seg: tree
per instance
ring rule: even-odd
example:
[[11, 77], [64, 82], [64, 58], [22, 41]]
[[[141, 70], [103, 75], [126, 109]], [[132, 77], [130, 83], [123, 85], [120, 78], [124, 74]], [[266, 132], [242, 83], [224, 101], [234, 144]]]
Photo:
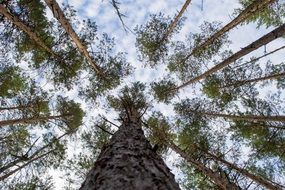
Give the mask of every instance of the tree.
[[[175, 189], [179, 189], [178, 184], [174, 181], [174, 177], [163, 161], [152, 148], [150, 144], [146, 139], [141, 128], [141, 120], [144, 110], [148, 104], [143, 94], [144, 89], [144, 85], [139, 83], [135, 83], [133, 88], [125, 87], [122, 89], [121, 94], [118, 98], [114, 97], [110, 97], [110, 103], [116, 110], [120, 111], [120, 117], [122, 121], [122, 124], [119, 129], [110, 140], [109, 144], [102, 148], [95, 165], [89, 173], [86, 179], [80, 189], [127, 189], [150, 188]], [[114, 176], [106, 179], [103, 176], [112, 174]], [[136, 178], [129, 177], [136, 173]]]
[[[229, 9], [234, 10], [233, 19], [227, 24], [216, 20], [216, 15], [222, 16], [223, 21], [227, 15], [221, 0], [215, 1], [216, 6], [210, 1], [202, 2], [203, 10], [197, 9], [197, 2], [185, 1], [183, 5], [175, 1], [127, 3], [114, 0], [97, 4], [93, 2], [76, 3], [75, 7], [67, 2], [61, 4], [55, 0], [40, 1], [36, 0], [3, 0], [0, 4], [0, 109], [0, 185], [5, 189], [60, 189], [58, 183], [54, 184], [54, 172], [62, 171], [65, 180], [63, 189], [258, 189], [284, 189], [285, 148], [284, 63], [282, 59], [283, 43], [285, 31], [284, 18], [284, 2], [272, 0], [237, 0], [227, 4]], [[183, 15], [191, 2], [191, 9], [187, 22]], [[174, 4], [182, 8], [175, 14], [175, 9], [170, 10]], [[134, 61], [135, 55], [129, 53], [136, 49], [139, 58]], [[153, 11], [160, 9], [173, 11], [169, 17], [165, 11]], [[145, 15], [143, 9], [146, 4], [150, 15]], [[110, 15], [110, 5], [115, 9], [115, 15]], [[240, 50], [239, 43], [250, 44]], [[126, 33], [118, 28], [122, 24]], [[129, 28], [137, 25], [134, 32]], [[264, 46], [264, 54], [259, 50]], [[260, 38], [256, 39], [257, 30]]]
[[81, 41], [78, 36], [73, 29], [69, 22], [64, 15], [63, 11], [61, 9], [56, 1], [52, 0], [45, 0], [46, 3], [52, 11], [53, 14], [58, 20], [61, 24], [70, 37], [74, 42], [79, 50], [84, 56], [88, 61], [91, 66], [92, 64], [92, 66], [97, 73], [97, 74], [102, 75], [100, 69], [92, 59], [85, 46]]
[[281, 25], [281, 26], [277, 28], [269, 33], [265, 35], [249, 45], [245, 47], [241, 50], [237, 52], [223, 61], [216, 65], [210, 69], [206, 71], [202, 74], [198, 76], [197, 76], [190, 80], [176, 87], [172, 90], [176, 91], [188, 85], [196, 82], [223, 68], [227, 66], [236, 60], [246, 55], [256, 49], [262, 46], [267, 44], [273, 40], [274, 40], [279, 37], [283, 36], [285, 32], [284, 27], [285, 29], [285, 25]]

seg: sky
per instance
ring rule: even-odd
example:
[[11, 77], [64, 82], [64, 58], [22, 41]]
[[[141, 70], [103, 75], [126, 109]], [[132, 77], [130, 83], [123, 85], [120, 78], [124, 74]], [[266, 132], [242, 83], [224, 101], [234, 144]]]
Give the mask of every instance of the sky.
[[[109, 0], [58, 0], [59, 3], [67, 3], [72, 6], [78, 13], [79, 19], [86, 19], [88, 18], [97, 23], [99, 33], [106, 33], [115, 39], [116, 51], [122, 51], [127, 53], [127, 60], [131, 63], [135, 70], [133, 75], [124, 80], [124, 84], [129, 84], [134, 81], [149, 82], [162, 77], [165, 73], [165, 67], [162, 66], [154, 69], [146, 68], [143, 63], [138, 60], [138, 56], [135, 44], [135, 35], [131, 32], [126, 32], [123, 28], [116, 13]], [[237, 0], [192, 0], [187, 10], [183, 16], [187, 18], [179, 34], [175, 35], [174, 39], [183, 41], [190, 32], [199, 32], [199, 26], [205, 21], [211, 22], [216, 21], [220, 21], [224, 25], [233, 19], [232, 12], [237, 8], [241, 8]], [[128, 28], [133, 29], [138, 25], [144, 24], [150, 17], [151, 14], [155, 14], [161, 12], [173, 18], [178, 12], [185, 1], [179, 0], [117, 0], [119, 3], [120, 12], [126, 16], [123, 19]], [[258, 31], [255, 23], [246, 25], [238, 27], [229, 32], [231, 43], [230, 48], [235, 52], [273, 29], [261, 27]], [[170, 106], [162, 104], [156, 104], [156, 109], [160, 110], [166, 115], [172, 115], [173, 111]], [[177, 159], [177, 155], [173, 154], [168, 158], [167, 163], [176, 175], [180, 173], [173, 166], [173, 161]], [[267, 51], [272, 50], [284, 44], [284, 40], [277, 40], [267, 46]], [[272, 61], [280, 62], [284, 60], [284, 50], [270, 57]], [[192, 88], [188, 88], [182, 91], [181, 97], [191, 97], [196, 93]], [[61, 189], [64, 182], [57, 177], [56, 184], [56, 189]], [[262, 48], [249, 55], [259, 55], [263, 53], [263, 48]], [[77, 96], [76, 91], [71, 90], [65, 94], [71, 96]], [[265, 89], [263, 93], [265, 97], [269, 89]], [[60, 173], [53, 172], [55, 179]], [[98, 110], [94, 110], [93, 115], [96, 115]], [[250, 56], [245, 56], [246, 61]], [[74, 30], [79, 30], [75, 26]]]

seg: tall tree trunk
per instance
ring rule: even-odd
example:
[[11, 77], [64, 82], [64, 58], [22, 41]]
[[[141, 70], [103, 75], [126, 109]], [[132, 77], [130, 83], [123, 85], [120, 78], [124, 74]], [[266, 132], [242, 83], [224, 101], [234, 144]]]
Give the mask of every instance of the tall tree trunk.
[[56, 1], [57, 0], [45, 0], [46, 3], [51, 10], [55, 18], [60, 22], [62, 26], [65, 30], [76, 45], [80, 52], [82, 53], [89, 63], [100, 76], [103, 76], [102, 72], [101, 72], [99, 67], [94, 61], [87, 50], [87, 47], [83, 44], [79, 38], [79, 37], [75, 32], [68, 20], [65, 16], [63, 12], [60, 7]]
[[18, 119], [6, 120], [0, 121], [0, 127], [6, 126], [8, 125], [25, 124], [29, 124], [36, 123], [44, 121], [52, 120], [62, 118], [67, 116], [71, 116], [69, 115], [58, 115], [56, 116], [42, 116], [36, 117], [24, 118]]
[[35, 161], [40, 159], [41, 158], [42, 158], [51, 153], [56, 150], [54, 149], [52, 150], [51, 150], [41, 155], [30, 160], [24, 164], [13, 170], [8, 173], [3, 175], [4, 176], [0, 176], [0, 181], [4, 180], [5, 179], [14, 174], [20, 170], [24, 168], [28, 165]]
[[201, 112], [196, 112], [202, 115], [206, 115], [212, 117], [221, 117], [234, 120], [238, 120], [255, 121], [270, 121], [285, 122], [285, 116], [281, 115], [282, 116], [270, 116], [252, 115], [237, 115], [223, 114], [219, 113]]
[[3, 6], [5, 5], [0, 5], [0, 13], [6, 17], [9, 20], [16, 26], [21, 30], [25, 32], [36, 44], [52, 55], [52, 56], [57, 57], [59, 57], [54, 53], [51, 48], [47, 47], [43, 41], [27, 26], [18, 18], [14, 15], [11, 14], [8, 9]]
[[163, 37], [161, 41], [162, 44], [174, 30], [177, 25], [178, 22], [181, 18], [184, 12], [185, 12], [191, 1], [192, 0], [186, 0], [183, 6], [176, 17], [174, 19], [171, 23]]
[[270, 32], [257, 40], [234, 54], [218, 64], [205, 72], [202, 74], [198, 76], [193, 78], [177, 87], [173, 89], [172, 90], [172, 91], [176, 91], [188, 85], [195, 83], [204, 78], [222, 69], [238, 59], [246, 55], [262, 46], [267, 44], [276, 39], [284, 35], [285, 33], [285, 24], [284, 24]]
[[225, 88], [233, 86], [241, 86], [248, 83], [263, 81], [265, 80], [276, 79], [280, 78], [285, 77], [285, 72], [281, 72], [281, 73], [274, 74], [262, 77], [256, 78], [245, 80], [236, 81], [230, 84], [225, 85], [220, 87], [221, 88]]
[[235, 184], [231, 182], [226, 178], [221, 177], [221, 176], [219, 173], [215, 172], [209, 168], [207, 167], [202, 163], [194, 159], [193, 159], [181, 149], [176, 145], [172, 142], [169, 142], [169, 147], [173, 150], [183, 158], [190, 164], [192, 165], [198, 170], [206, 176], [222, 189], [227, 190], [239, 190], [240, 188]]
[[222, 163], [228, 167], [235, 170], [239, 173], [249, 178], [258, 184], [259, 184], [271, 190], [282, 190], [282, 188], [280, 186], [272, 184], [272, 183], [265, 179], [259, 176], [257, 176], [249, 172], [245, 169], [240, 168], [234, 164], [229, 162], [225, 160], [220, 157], [216, 156], [216, 155], [209, 152], [200, 148], [199, 146], [195, 145], [195, 147], [196, 147], [207, 155], [209, 156], [213, 159], [217, 161]]
[[248, 17], [254, 14], [262, 9], [266, 6], [276, 1], [277, 0], [256, 0], [245, 9], [233, 20], [221, 29], [207, 39], [191, 51], [191, 53], [184, 58], [183, 61], [184, 62], [190, 58], [191, 56], [200, 51], [201, 51], [211, 44], [220, 37], [227, 32], [246, 20]]
[[125, 119], [124, 120], [121, 126], [118, 130], [112, 137], [107, 145], [103, 147], [99, 156], [93, 167], [87, 176], [87, 177], [80, 189], [83, 190], [118, 190], [116, 189], [132, 190], [159, 189], [176, 190], [180, 189], [178, 185], [174, 180], [174, 176], [161, 158], [152, 148], [150, 144], [145, 137], [141, 125], [140, 116], [133, 110], [128, 113], [130, 113], [130, 117]]

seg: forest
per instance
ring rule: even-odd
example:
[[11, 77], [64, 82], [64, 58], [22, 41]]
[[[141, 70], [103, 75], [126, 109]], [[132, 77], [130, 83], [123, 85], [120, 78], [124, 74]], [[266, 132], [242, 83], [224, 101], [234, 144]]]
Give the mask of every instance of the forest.
[[157, 1], [109, 0], [101, 1], [83, 0], [0, 0], [0, 190], [49, 190], [55, 189], [108, 190], [143, 190], [147, 189], [162, 190], [237, 190], [241, 189], [256, 190], [285, 190], [285, 47], [285, 0], [221, 0], [213, 1], [201, 0]]

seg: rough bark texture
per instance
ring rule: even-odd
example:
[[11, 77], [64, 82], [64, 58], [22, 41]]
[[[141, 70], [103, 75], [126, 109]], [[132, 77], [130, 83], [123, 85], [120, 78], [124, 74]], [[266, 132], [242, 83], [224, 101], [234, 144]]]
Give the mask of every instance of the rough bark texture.
[[265, 35], [257, 40], [234, 54], [215, 66], [208, 70], [202, 74], [186, 82], [172, 90], [175, 91], [193, 83], [197, 82], [202, 79], [222, 69], [238, 59], [246, 55], [262, 46], [267, 44], [276, 39], [284, 35], [285, 33], [285, 24], [284, 24], [279, 27]]
[[60, 22], [62, 26], [65, 30], [76, 45], [78, 49], [84, 56], [97, 73], [98, 74], [102, 75], [102, 74], [99, 67], [96, 64], [92, 58], [87, 50], [87, 47], [83, 44], [79, 38], [79, 37], [75, 32], [68, 20], [66, 18], [63, 12], [58, 4], [55, 0], [45, 0], [46, 3], [51, 10], [55, 18]]
[[161, 158], [152, 148], [150, 144], [145, 137], [140, 123], [137, 118], [134, 118], [129, 121], [125, 121], [116, 133], [112, 137], [108, 145], [103, 148], [93, 168], [89, 173], [85, 181], [80, 188], [82, 190], [147, 190], [178, 190], [180, 189], [178, 185], [174, 180], [174, 176]]
[[0, 13], [2, 14], [16, 26], [21, 30], [25, 32], [34, 42], [46, 51], [50, 53], [52, 55], [56, 57], [58, 56], [50, 49], [52, 48], [47, 47], [43, 41], [39, 38], [37, 36], [32, 30], [21, 21], [14, 15], [13, 15], [2, 5], [0, 5]]
[[197, 52], [202, 50], [203, 49], [204, 49], [211, 44], [220, 37], [227, 32], [238, 25], [243, 22], [250, 16], [258, 11], [259, 11], [269, 4], [270, 4], [276, 1], [277, 0], [256, 0], [245, 9], [233, 20], [221, 29], [206, 40], [200, 45], [193, 49], [192, 51], [185, 59], [186, 61], [190, 57]]
[[169, 145], [172, 150], [173, 150], [183, 158], [190, 164], [206, 176], [222, 189], [225, 190], [239, 190], [240, 188], [235, 184], [231, 182], [226, 178], [221, 177], [221, 176], [219, 173], [215, 172], [209, 168], [205, 166], [205, 165], [198, 161], [193, 159], [181, 149], [176, 145], [172, 142], [170, 142]]
[[259, 176], [257, 176], [251, 173], [244, 169], [240, 168], [234, 164], [229, 162], [225, 160], [220, 157], [216, 156], [216, 155], [209, 152], [201, 149], [202, 148], [198, 148], [201, 150], [206, 154], [208, 155], [215, 160], [220, 162], [224, 164], [228, 167], [235, 170], [239, 173], [247, 177], [256, 182], [256, 183], [261, 185], [267, 188], [267, 189], [274, 190], [281, 190], [282, 188], [277, 185], [272, 184], [271, 182]]

